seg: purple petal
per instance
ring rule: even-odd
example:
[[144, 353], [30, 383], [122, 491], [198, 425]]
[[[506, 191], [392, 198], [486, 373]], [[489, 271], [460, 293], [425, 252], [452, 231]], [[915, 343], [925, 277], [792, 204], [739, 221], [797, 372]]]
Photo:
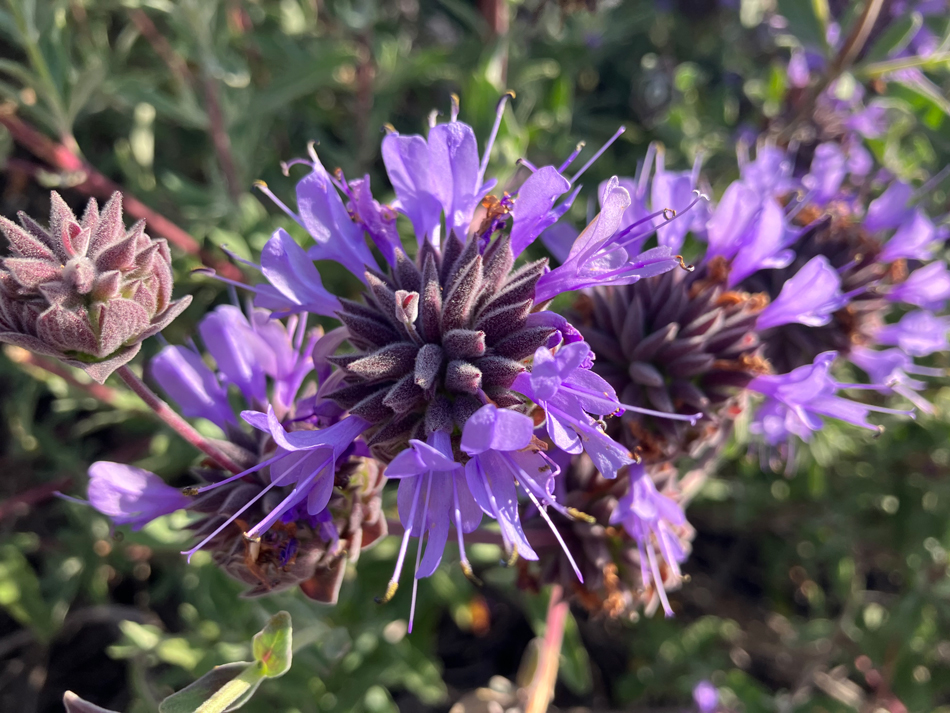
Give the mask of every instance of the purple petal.
[[840, 278], [825, 256], [818, 255], [805, 264], [793, 277], [786, 281], [778, 297], [760, 313], [757, 323], [759, 330], [795, 322], [811, 326], [822, 326], [830, 321], [832, 313], [846, 305], [848, 300], [842, 293], [840, 287]]
[[862, 226], [871, 233], [890, 228], [897, 228], [912, 212], [908, 205], [914, 191], [911, 186], [901, 181], [893, 181], [881, 196], [870, 203]]
[[469, 456], [490, 450], [511, 451], [527, 447], [531, 440], [534, 428], [532, 420], [523, 414], [507, 409], [499, 409], [491, 403], [482, 407], [469, 418], [464, 427], [461, 442], [461, 447]]
[[311, 259], [286, 231], [278, 229], [264, 247], [261, 258], [261, 271], [270, 284], [271, 290], [265, 290], [261, 287], [255, 302], [258, 306], [276, 311], [283, 310], [294, 312], [305, 311], [333, 317], [341, 308], [339, 301], [323, 287], [319, 274]]
[[419, 244], [428, 237], [437, 244], [436, 234], [441, 222], [442, 207], [431, 186], [429, 147], [421, 136], [400, 136], [396, 134], [389, 134], [382, 141], [382, 154], [387, 173], [397, 195], [399, 208], [411, 221]]
[[552, 166], [545, 166], [540, 168], [528, 178], [518, 191], [517, 197], [512, 213], [511, 248], [516, 257], [546, 229], [555, 223], [558, 216], [551, 211], [556, 200], [570, 189], [570, 182]]
[[132, 466], [110, 462], [100, 461], [92, 464], [89, 469], [88, 497], [91, 505], [100, 512], [108, 516], [117, 524], [131, 524], [134, 530], [138, 530], [153, 519], [186, 507], [190, 504], [190, 499], [179, 490], [167, 485], [155, 474]]
[[166, 394], [177, 403], [185, 416], [197, 418], [206, 418], [225, 430], [226, 424], [236, 420], [229, 404], [226, 390], [220, 385], [214, 374], [204, 363], [199, 355], [189, 349], [178, 346], [167, 346], [151, 360], [150, 369], [152, 376]]
[[433, 181], [432, 187], [434, 195], [438, 198], [445, 212], [447, 230], [454, 230], [458, 236], [464, 238], [468, 231], [478, 199], [476, 195], [480, 161], [474, 132], [467, 124], [456, 121], [435, 126], [430, 130], [428, 139], [429, 157]]

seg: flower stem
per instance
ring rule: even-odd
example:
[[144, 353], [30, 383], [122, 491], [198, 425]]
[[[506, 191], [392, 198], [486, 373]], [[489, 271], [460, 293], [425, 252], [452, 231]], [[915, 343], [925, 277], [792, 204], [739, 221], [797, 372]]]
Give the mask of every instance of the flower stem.
[[207, 455], [220, 466], [234, 473], [240, 473], [243, 469], [206, 439], [147, 386], [127, 365], [122, 365], [115, 372], [135, 394], [139, 396], [157, 415], [164, 422], [184, 439]]
[[524, 713], [546, 713], [553, 696], [558, 672], [560, 655], [566, 621], [569, 610], [569, 602], [562, 600], [563, 592], [561, 585], [553, 585], [546, 620], [545, 633], [541, 646], [537, 668], [534, 676], [528, 687], [528, 698]]

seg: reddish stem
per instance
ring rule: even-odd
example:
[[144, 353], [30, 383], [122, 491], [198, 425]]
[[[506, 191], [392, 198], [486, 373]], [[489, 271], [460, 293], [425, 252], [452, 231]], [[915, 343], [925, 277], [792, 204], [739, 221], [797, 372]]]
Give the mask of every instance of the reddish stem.
[[553, 585], [546, 620], [545, 633], [541, 648], [537, 670], [528, 688], [528, 698], [524, 713], [543, 713], [547, 710], [554, 693], [565, 626], [570, 604], [562, 599], [563, 591], [561, 585]]
[[52, 497], [59, 491], [68, 489], [72, 482], [71, 478], [67, 477], [62, 479], [33, 487], [0, 503], [0, 520], [19, 511], [38, 504]]
[[147, 386], [128, 366], [124, 365], [118, 368], [115, 372], [126, 384], [137, 395], [156, 413], [161, 420], [188, 442], [207, 455], [220, 466], [236, 474], [242, 472], [243, 468], [238, 465], [206, 439]]
[[58, 362], [35, 354], [27, 350], [8, 346], [6, 350], [7, 356], [16, 363], [42, 369], [61, 378], [72, 386], [88, 394], [98, 400], [111, 406], [115, 405], [117, 394], [116, 390], [110, 387], [93, 382], [83, 382], [76, 378], [72, 371]]

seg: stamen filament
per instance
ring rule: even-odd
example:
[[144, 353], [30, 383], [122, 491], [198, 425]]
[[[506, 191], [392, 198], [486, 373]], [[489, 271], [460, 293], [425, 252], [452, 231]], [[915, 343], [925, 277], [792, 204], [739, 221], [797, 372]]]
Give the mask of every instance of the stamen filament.
[[621, 126], [615, 133], [588, 161], [574, 176], [570, 181], [572, 186], [586, 171], [626, 130], [625, 126]]

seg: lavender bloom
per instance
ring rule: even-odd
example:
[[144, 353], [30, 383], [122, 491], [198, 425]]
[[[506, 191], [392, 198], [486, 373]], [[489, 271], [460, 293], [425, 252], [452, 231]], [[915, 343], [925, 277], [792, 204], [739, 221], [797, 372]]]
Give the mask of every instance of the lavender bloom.
[[936, 228], [923, 211], [919, 209], [915, 209], [906, 217], [897, 230], [886, 243], [879, 257], [881, 261], [887, 263], [902, 259], [927, 260], [931, 258], [938, 237]]
[[532, 372], [519, 375], [512, 384], [513, 389], [524, 394], [544, 409], [546, 417], [546, 430], [554, 445], [568, 453], [575, 454], [586, 451], [605, 478], [615, 478], [619, 469], [634, 462], [629, 451], [604, 433], [600, 426], [590, 414], [605, 416], [619, 411], [621, 406], [612, 387], [599, 376], [591, 371], [592, 353], [588, 345], [582, 341], [563, 346], [554, 354], [546, 347], [541, 347], [534, 353]]
[[833, 312], [845, 306], [849, 300], [841, 293], [839, 276], [824, 256], [819, 255], [810, 260], [797, 274], [785, 283], [777, 299], [762, 311], [757, 322], [758, 329], [767, 329], [794, 322], [814, 327], [828, 324]]
[[[535, 293], [535, 302], [542, 303], [563, 292], [580, 289], [600, 284], [630, 284], [646, 277], [661, 274], [675, 268], [680, 262], [668, 247], [657, 247], [633, 258], [624, 247], [643, 237], [632, 229], [636, 224], [625, 230], [620, 229], [622, 216], [631, 203], [630, 194], [621, 187], [616, 179], [612, 179], [605, 194], [603, 210], [579, 236], [573, 246], [566, 262], [540, 278]], [[647, 232], [652, 233], [654, 229], [650, 227]]]
[[[405, 529], [394, 573], [383, 601], [388, 601], [395, 594], [407, 549], [409, 538], [416, 535], [418, 544], [409, 629], [411, 633], [416, 597], [416, 580], [432, 575], [441, 561], [450, 526], [454, 525], [457, 530], [462, 569], [469, 578], [475, 578], [465, 552], [463, 534], [473, 532], [481, 522], [482, 513], [468, 487], [464, 467], [453, 460], [451, 438], [446, 432], [435, 432], [429, 436], [428, 443], [415, 440], [390, 463], [386, 470], [386, 477], [400, 479], [398, 498], [400, 519]], [[429, 534], [424, 556], [422, 556], [422, 540], [425, 534]]]
[[266, 377], [260, 357], [266, 354], [267, 344], [254, 332], [240, 308], [230, 305], [222, 305], [204, 317], [199, 325], [199, 332], [209, 352], [215, 360], [218, 369], [228, 382], [235, 384], [241, 391], [248, 403], [262, 403], [266, 397]]
[[340, 308], [339, 300], [324, 288], [318, 272], [305, 252], [285, 230], [278, 229], [264, 247], [261, 258], [261, 271], [269, 284], [257, 286], [255, 304], [259, 307], [279, 313], [308, 312], [324, 315], [334, 315]]
[[664, 576], [660, 571], [657, 548], [674, 581], [682, 579], [679, 565], [687, 557], [672, 529], [685, 524], [686, 520], [682, 509], [674, 500], [658, 492], [652, 480], [641, 465], [633, 465], [630, 470], [630, 490], [619, 501], [616, 508], [610, 517], [610, 524], [621, 524], [637, 544], [640, 556], [641, 575], [644, 586], [652, 582], [668, 618], [674, 615], [666, 594]]
[[913, 358], [900, 349], [875, 350], [865, 347], [855, 347], [848, 356], [849, 360], [867, 373], [872, 383], [885, 386], [906, 398], [924, 413], [933, 413], [933, 406], [915, 392], [926, 389], [926, 383], [910, 377], [911, 374], [922, 376], [938, 377], [946, 375], [944, 370], [919, 366], [914, 363]]
[[947, 334], [950, 329], [950, 318], [937, 316], [923, 309], [905, 314], [898, 323], [883, 326], [873, 335], [878, 344], [898, 346], [909, 355], [916, 357], [928, 356], [938, 351], [948, 350]]
[[786, 439], [788, 434], [794, 434], [806, 441], [810, 440], [812, 432], [821, 429], [823, 416], [839, 419], [860, 427], [877, 431], [878, 427], [867, 421], [867, 416], [873, 411], [912, 416], [913, 412], [895, 410], [860, 403], [835, 395], [838, 390], [855, 386], [837, 382], [828, 373], [838, 353], [825, 352], [816, 358], [814, 364], [800, 367], [787, 374], [758, 376], [749, 383], [748, 388], [766, 396], [766, 400], [758, 410], [751, 430], [764, 436], [769, 445], [777, 445]]
[[188, 348], [171, 345], [164, 348], [149, 364], [152, 376], [166, 394], [177, 403], [185, 416], [196, 418], [206, 418], [226, 430], [227, 424], [237, 422], [234, 413], [228, 401], [227, 391], [197, 353]]
[[134, 530], [139, 530], [154, 519], [189, 506], [191, 500], [177, 489], [167, 485], [155, 474], [136, 467], [112, 462], [98, 461], [89, 467], [88, 499], [91, 505], [100, 512], [110, 517], [116, 525], [130, 524]]
[[253, 427], [270, 435], [279, 448], [274, 455], [249, 469], [220, 482], [198, 489], [196, 494], [219, 487], [227, 482], [238, 480], [265, 467], [270, 466], [270, 484], [265, 487], [194, 547], [183, 553], [189, 556], [203, 547], [276, 486], [293, 486], [292, 490], [244, 535], [249, 541], [258, 538], [291, 511], [305, 503], [307, 513], [314, 517], [326, 508], [332, 493], [338, 461], [351, 453], [354, 442], [369, 424], [356, 416], [350, 416], [325, 429], [288, 432], [276, 416], [271, 406], [266, 413], [251, 411], [242, 412], [242, 418]]
[[936, 261], [920, 268], [911, 273], [905, 281], [892, 288], [886, 297], [891, 301], [896, 301], [914, 305], [930, 311], [943, 309], [950, 295], [950, 273], [943, 261]]
[[545, 166], [534, 172], [520, 187], [512, 212], [513, 227], [511, 232], [512, 250], [516, 257], [544, 231], [554, 224], [566, 211], [570, 206], [570, 200], [554, 209], [555, 200], [570, 189], [571, 183], [552, 166]]
[[315, 368], [311, 353], [322, 333], [319, 329], [306, 338], [306, 317], [291, 316], [286, 327], [265, 310], [252, 310], [250, 320], [237, 306], [225, 305], [217, 308], [199, 323], [199, 331], [208, 350], [215, 360], [217, 368], [225, 382], [234, 384], [239, 388], [248, 404], [263, 407], [267, 401], [267, 376], [275, 382], [272, 402], [280, 415], [289, 410], [304, 379]]
[[535, 441], [533, 434], [534, 427], [530, 418], [514, 411], [501, 409], [489, 404], [476, 411], [466, 422], [461, 439], [461, 450], [472, 457], [465, 466], [465, 473], [469, 488], [475, 500], [484, 512], [499, 523], [506, 550], [513, 556], [520, 556], [529, 560], [537, 560], [538, 556], [525, 538], [518, 511], [517, 489], [519, 485], [546, 521], [569, 559], [579, 579], [583, 582], [583, 577], [547, 512], [549, 506], [568, 518], [575, 516], [554, 500], [554, 478], [559, 471], [555, 463], [543, 453], [542, 443]]
[[899, 227], [912, 212], [908, 205], [913, 193], [912, 187], [902, 181], [893, 181], [880, 196], [870, 203], [863, 224], [866, 229], [873, 232]]

